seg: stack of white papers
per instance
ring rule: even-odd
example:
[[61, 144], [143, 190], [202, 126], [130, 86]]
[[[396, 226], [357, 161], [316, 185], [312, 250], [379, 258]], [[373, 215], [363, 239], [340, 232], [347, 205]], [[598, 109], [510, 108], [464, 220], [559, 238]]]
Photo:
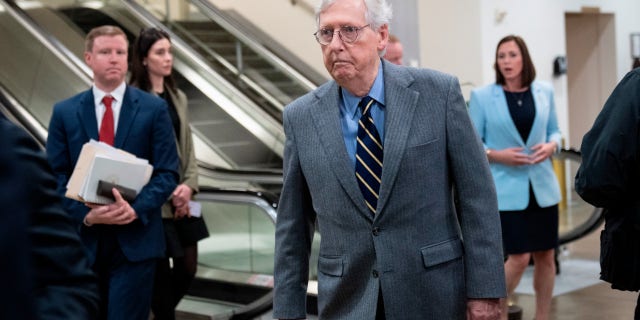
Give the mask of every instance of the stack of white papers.
[[135, 190], [137, 195], [141, 190], [149, 181], [153, 171], [153, 166], [150, 165], [146, 159], [138, 158], [131, 154], [111, 146], [102, 142], [92, 140], [83, 146], [77, 163], [67, 185], [66, 197], [83, 202], [102, 204], [114, 203], [113, 199], [106, 197], [97, 194], [98, 185], [99, 181], [109, 182], [123, 187]]

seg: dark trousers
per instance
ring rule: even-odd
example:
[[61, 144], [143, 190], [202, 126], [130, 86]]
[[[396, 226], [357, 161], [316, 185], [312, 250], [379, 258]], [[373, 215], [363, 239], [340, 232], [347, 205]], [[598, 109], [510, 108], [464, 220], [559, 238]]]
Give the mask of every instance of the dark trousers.
[[197, 245], [193, 245], [184, 247], [184, 256], [179, 258], [173, 258], [173, 266], [171, 266], [170, 259], [168, 258], [158, 260], [156, 270], [151, 308], [154, 315], [154, 320], [175, 320], [175, 308], [187, 292], [194, 278], [197, 267]]
[[100, 237], [93, 270], [98, 275], [101, 304], [100, 305], [100, 319], [107, 320], [145, 320], [149, 319], [151, 298], [156, 259], [151, 259], [140, 262], [131, 262], [123, 254], [117, 239], [112, 232], [103, 232]]

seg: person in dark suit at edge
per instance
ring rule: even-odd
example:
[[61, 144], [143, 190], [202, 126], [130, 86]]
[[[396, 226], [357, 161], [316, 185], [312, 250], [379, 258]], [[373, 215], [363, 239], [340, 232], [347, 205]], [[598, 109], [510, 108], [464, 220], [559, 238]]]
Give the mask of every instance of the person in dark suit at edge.
[[128, 42], [124, 33], [120, 28], [112, 26], [102, 26], [93, 29], [88, 33], [85, 44], [85, 61], [94, 72], [94, 84], [92, 88], [55, 105], [49, 127], [49, 133], [46, 149], [49, 162], [58, 180], [58, 192], [64, 195], [67, 183], [78, 159], [82, 146], [91, 139], [98, 139], [141, 158], [147, 159], [154, 169], [149, 182], [131, 203], [127, 202], [114, 187], [112, 191], [116, 201], [108, 205], [87, 205], [71, 199], [64, 199], [65, 207], [77, 224], [80, 235], [89, 253], [92, 266], [98, 276], [102, 301], [101, 319], [148, 319], [156, 261], [164, 255], [165, 246], [160, 209], [176, 187], [178, 176], [178, 160], [175, 140], [166, 104], [163, 100], [140, 90], [126, 85], [125, 78], [127, 71]]
[[95, 319], [98, 314], [98, 299], [97, 280], [90, 268], [85, 251], [67, 213], [63, 209], [60, 197], [56, 192], [56, 182], [44, 154], [36, 143], [25, 131], [8, 121], [5, 117], [0, 115], [0, 200], [0, 253], [4, 259], [0, 266], [0, 278], [3, 285], [0, 294], [0, 319]]
[[437, 71], [396, 66], [380, 58], [388, 40], [391, 8], [386, 0], [324, 0], [316, 11], [318, 30], [315, 35], [322, 51], [325, 66], [334, 79], [286, 106], [283, 116], [286, 139], [284, 157], [284, 182], [278, 210], [276, 230], [274, 317], [282, 319], [305, 319], [310, 250], [316, 221], [321, 238], [318, 266], [318, 310], [320, 319], [499, 319], [499, 299], [505, 296], [505, 286], [500, 223], [494, 186], [482, 145], [473, 128], [456, 78]]
[[[588, 203], [605, 209], [605, 225], [600, 237], [601, 246], [600, 257], [601, 272], [600, 279], [610, 283], [613, 289], [632, 291], [640, 291], [640, 76], [640, 68], [635, 68], [624, 77], [611, 94], [590, 130], [583, 137], [581, 148], [582, 161], [575, 178], [575, 190]], [[634, 319], [640, 320], [640, 295], [635, 310]]]

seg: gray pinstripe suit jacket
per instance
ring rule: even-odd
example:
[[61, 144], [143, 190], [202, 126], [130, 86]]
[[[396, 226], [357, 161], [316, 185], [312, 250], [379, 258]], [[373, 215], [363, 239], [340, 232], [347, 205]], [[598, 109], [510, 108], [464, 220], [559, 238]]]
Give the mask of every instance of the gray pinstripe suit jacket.
[[457, 79], [437, 71], [400, 67], [383, 62], [385, 85], [385, 153], [379, 202], [375, 219], [370, 216], [356, 181], [353, 167], [348, 158], [340, 125], [338, 84], [332, 81], [293, 102], [284, 111], [286, 139], [284, 163], [284, 184], [278, 211], [276, 237], [274, 318], [304, 318], [310, 247], [316, 219], [321, 236], [320, 255], [318, 265], [318, 304], [321, 319], [374, 319], [379, 291], [383, 294], [387, 319], [465, 319], [467, 298], [502, 298], [505, 294], [501, 231], [494, 185], [482, 146], [469, 119]]

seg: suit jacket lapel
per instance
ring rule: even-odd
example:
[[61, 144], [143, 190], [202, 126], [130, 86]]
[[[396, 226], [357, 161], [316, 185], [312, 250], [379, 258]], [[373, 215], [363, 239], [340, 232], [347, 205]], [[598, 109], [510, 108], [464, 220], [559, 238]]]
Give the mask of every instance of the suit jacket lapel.
[[372, 218], [365, 204], [364, 199], [358, 186], [355, 176], [355, 169], [352, 165], [346, 150], [344, 139], [340, 122], [339, 97], [339, 87], [333, 80], [330, 84], [318, 90], [316, 104], [311, 108], [316, 112], [312, 112], [312, 118], [324, 150], [324, 154], [329, 155], [327, 158], [334, 173], [343, 188], [355, 205], [366, 217]]
[[84, 130], [89, 139], [99, 140], [99, 137], [97, 119], [95, 109], [95, 104], [92, 89], [88, 89], [90, 90], [85, 91], [80, 101], [77, 111], [80, 125]]
[[400, 163], [404, 154], [406, 147], [407, 138], [410, 131], [413, 117], [417, 104], [418, 98], [420, 94], [416, 91], [409, 88], [414, 79], [406, 70], [394, 66], [383, 61], [383, 67], [385, 86], [385, 122], [384, 155], [380, 194], [378, 202], [377, 214], [381, 212], [387, 202], [396, 179]]
[[115, 137], [114, 146], [121, 149], [124, 144], [129, 133], [130, 129], [132, 125], [135, 121], [135, 117], [139, 108], [139, 98], [137, 94], [130, 88], [132, 87], [127, 86], [125, 93], [123, 97], [123, 101], [121, 107], [118, 122], [117, 131]]

